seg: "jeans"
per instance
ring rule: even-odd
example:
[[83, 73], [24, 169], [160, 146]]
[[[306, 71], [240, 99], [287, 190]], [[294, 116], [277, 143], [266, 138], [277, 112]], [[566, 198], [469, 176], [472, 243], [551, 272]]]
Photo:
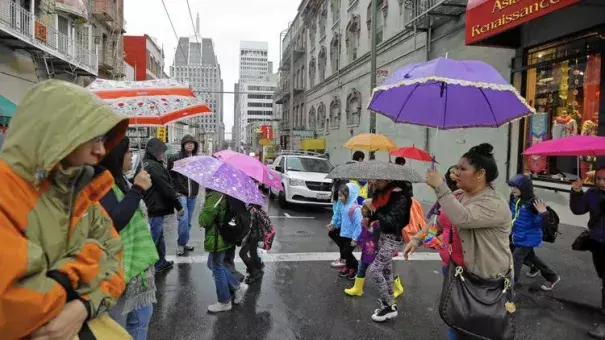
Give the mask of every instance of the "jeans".
[[163, 228], [164, 216], [159, 217], [150, 217], [149, 220], [151, 235], [156, 247], [159, 256], [159, 260], [156, 262], [155, 266], [156, 270], [168, 264], [165, 258], [166, 252], [166, 247], [164, 237], [164, 232]]
[[119, 324], [132, 336], [133, 340], [147, 340], [148, 327], [153, 313], [153, 304], [142, 306], [137, 309], [126, 314], [121, 314], [121, 309], [117, 306], [110, 310], [110, 316]]
[[178, 227], [178, 231], [177, 246], [186, 246], [189, 241], [190, 236], [191, 222], [193, 214], [195, 209], [196, 201], [196, 197], [187, 198], [185, 195], [179, 196], [179, 201], [182, 206], [184, 210], [184, 215], [177, 215]]
[[362, 261], [359, 261], [359, 264], [357, 270], [356, 277], [359, 278], [365, 278], [367, 269], [370, 265], [372, 263], [366, 263]]
[[242, 260], [246, 266], [249, 274], [254, 275], [261, 271], [261, 263], [260, 259], [258, 255], [258, 244], [257, 239], [251, 236], [247, 240], [245, 244], [243, 244], [239, 254]]
[[542, 276], [549, 282], [553, 282], [557, 280], [558, 275], [540, 259], [536, 255], [533, 247], [525, 247], [515, 246], [513, 251], [514, 269], [514, 279], [515, 283], [519, 281], [521, 269], [524, 263], [529, 264], [540, 271]]
[[215, 253], [209, 253], [207, 265], [212, 271], [215, 283], [217, 296], [220, 303], [229, 303], [231, 300], [230, 288], [236, 291], [240, 284], [239, 281], [224, 264], [224, 260], [225, 252], [217, 252]]

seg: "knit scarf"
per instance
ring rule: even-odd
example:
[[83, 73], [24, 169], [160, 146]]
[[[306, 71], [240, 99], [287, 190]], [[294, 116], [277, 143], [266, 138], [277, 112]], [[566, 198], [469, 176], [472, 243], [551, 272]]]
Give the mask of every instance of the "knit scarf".
[[[119, 233], [123, 244], [123, 267], [127, 284], [126, 289], [122, 296], [125, 301], [123, 312], [125, 315], [141, 306], [151, 304], [156, 302], [155, 294], [154, 265], [159, 258], [155, 245], [152, 239], [146, 217], [141, 207], [139, 207], [126, 227]], [[122, 192], [115, 184], [112, 189], [118, 200], [120, 201], [125, 197]]]
[[387, 205], [390, 199], [391, 194], [396, 188], [397, 187], [392, 187], [386, 190], [386, 192], [380, 193], [372, 200], [372, 203], [375, 209], [376, 210], [377, 210], [382, 207]]

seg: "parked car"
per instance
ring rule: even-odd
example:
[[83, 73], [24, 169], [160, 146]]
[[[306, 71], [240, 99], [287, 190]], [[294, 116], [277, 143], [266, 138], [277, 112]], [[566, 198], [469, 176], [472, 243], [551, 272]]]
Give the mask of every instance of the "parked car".
[[271, 166], [275, 171], [279, 173], [284, 187], [284, 191], [280, 192], [272, 188], [270, 194], [273, 196], [277, 196], [281, 207], [286, 207], [290, 204], [300, 204], [309, 205], [330, 206], [332, 195], [331, 191], [332, 185], [332, 180], [326, 178], [329, 172], [333, 169], [333, 165], [325, 158], [320, 154], [296, 151], [292, 151], [279, 154]]

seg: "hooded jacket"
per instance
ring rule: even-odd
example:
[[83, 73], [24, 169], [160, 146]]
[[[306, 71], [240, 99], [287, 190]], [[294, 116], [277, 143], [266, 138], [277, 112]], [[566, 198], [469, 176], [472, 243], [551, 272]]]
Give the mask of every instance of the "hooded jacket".
[[68, 301], [76, 299], [83, 301], [88, 310], [89, 318], [93, 318], [109, 309], [116, 301], [125, 288], [124, 276], [121, 268], [122, 246], [119, 236], [98, 200], [111, 190], [113, 179], [107, 170], [95, 177], [93, 168], [88, 166], [65, 168], [59, 163], [79, 146], [99, 136], [106, 136], [105, 148], [110, 151], [124, 135], [128, 125], [128, 119], [116, 113], [88, 91], [76, 85], [54, 80], [38, 83], [26, 94], [11, 122], [0, 158], [0, 254], [0, 333], [2, 339], [23, 339], [57, 316]]
[[[356, 184], [350, 183], [346, 183], [349, 193], [346, 201], [342, 206], [340, 210], [340, 237], [350, 238], [351, 240], [358, 241], [361, 234], [362, 220], [361, 207], [356, 203], [359, 196], [360, 187]], [[352, 207], [355, 210], [351, 211]]]
[[398, 240], [402, 238], [402, 229], [410, 223], [410, 213], [412, 204], [413, 190], [412, 184], [408, 182], [394, 182], [388, 187], [381, 191], [376, 192], [373, 200], [373, 204], [378, 205], [381, 196], [386, 195], [387, 192], [391, 192], [388, 201], [377, 209], [370, 219], [371, 222], [377, 220], [380, 224], [380, 229], [381, 233], [390, 234], [394, 235]]
[[146, 145], [146, 152], [143, 161], [143, 167], [149, 174], [153, 184], [151, 188], [146, 191], [144, 199], [150, 217], [159, 217], [173, 214], [175, 209], [178, 211], [182, 210], [183, 208], [179, 201], [178, 194], [174, 188], [169, 172], [160, 160], [160, 155], [166, 152], [167, 147], [162, 141], [156, 138], [151, 138]]
[[228, 208], [228, 203], [225, 195], [215, 191], [208, 190], [206, 196], [203, 207], [198, 219], [200, 226], [205, 229], [204, 246], [204, 250], [210, 253], [223, 251], [234, 247], [225, 242], [216, 227], [217, 223], [223, 220]]
[[192, 135], [185, 135], [181, 141], [181, 151], [177, 154], [170, 157], [168, 161], [168, 169], [172, 177], [176, 191], [180, 194], [190, 198], [193, 197], [197, 197], [199, 190], [199, 184], [196, 182], [191, 180], [185, 176], [179, 173], [172, 171], [175, 162], [185, 158], [190, 157], [187, 153], [185, 149], [185, 144], [189, 142], [194, 143], [194, 148], [192, 152], [191, 156], [197, 155], [199, 147], [199, 144]]
[[538, 213], [533, 205], [535, 201], [535, 196], [532, 182], [530, 178], [522, 174], [515, 176], [508, 181], [509, 186], [518, 188], [522, 194], [518, 197], [511, 195], [509, 203], [512, 216], [512, 241], [515, 246], [524, 247], [534, 247], [539, 246], [542, 242], [542, 229], [544, 217]]
[[582, 191], [579, 192], [571, 191], [569, 205], [573, 214], [578, 215], [589, 213], [588, 229], [591, 239], [601, 243], [605, 243], [605, 192], [595, 187], [588, 189], [586, 192]]

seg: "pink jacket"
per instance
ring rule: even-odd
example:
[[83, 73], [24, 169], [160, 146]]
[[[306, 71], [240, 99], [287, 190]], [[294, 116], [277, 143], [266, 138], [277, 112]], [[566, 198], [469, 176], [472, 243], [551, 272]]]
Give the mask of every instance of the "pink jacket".
[[[439, 226], [441, 227], [443, 231], [440, 237], [443, 243], [448, 245], [450, 238], [450, 233], [453, 232], [453, 237], [451, 258], [453, 259], [455, 263], [465, 266], [464, 261], [462, 245], [460, 237], [457, 229], [452, 227], [452, 223], [443, 210], [442, 210], [439, 216], [437, 221]], [[447, 247], [440, 247], [439, 251], [444, 267], [448, 266], [450, 259], [450, 254]]]

